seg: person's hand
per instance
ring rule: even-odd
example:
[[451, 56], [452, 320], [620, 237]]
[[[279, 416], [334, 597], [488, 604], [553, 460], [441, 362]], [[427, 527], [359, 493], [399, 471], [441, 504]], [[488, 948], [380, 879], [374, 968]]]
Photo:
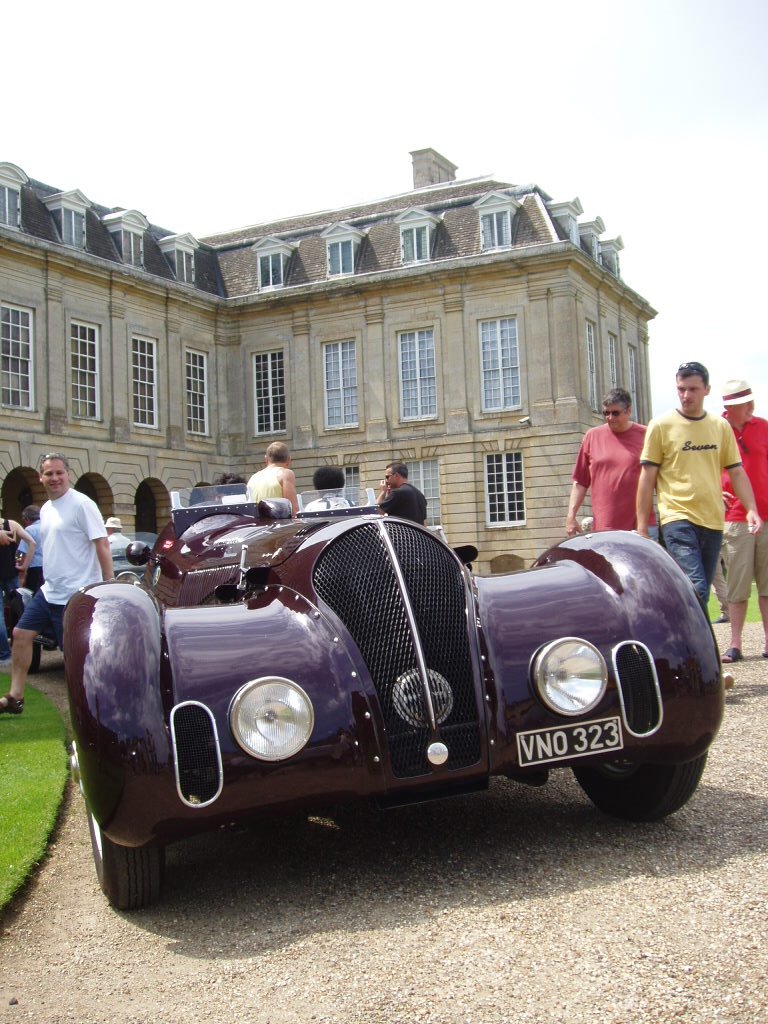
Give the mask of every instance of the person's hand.
[[13, 533], [0, 529], [0, 546], [6, 546], [13, 543]]
[[747, 515], [748, 528], [751, 535], [758, 535], [762, 530], [763, 526], [763, 522], [760, 517], [756, 512], [750, 511]]
[[568, 518], [566, 521], [566, 534], [568, 537], [572, 537], [582, 532], [580, 526], [575, 518]]

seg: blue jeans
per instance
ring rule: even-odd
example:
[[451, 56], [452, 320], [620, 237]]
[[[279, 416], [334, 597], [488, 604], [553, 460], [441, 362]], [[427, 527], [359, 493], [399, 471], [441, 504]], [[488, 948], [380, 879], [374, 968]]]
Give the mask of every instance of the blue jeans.
[[687, 521], [683, 520], [664, 524], [661, 528], [664, 544], [668, 552], [690, 579], [705, 610], [708, 605], [710, 591], [719, 559], [722, 540], [722, 531], [713, 530], [695, 525]]

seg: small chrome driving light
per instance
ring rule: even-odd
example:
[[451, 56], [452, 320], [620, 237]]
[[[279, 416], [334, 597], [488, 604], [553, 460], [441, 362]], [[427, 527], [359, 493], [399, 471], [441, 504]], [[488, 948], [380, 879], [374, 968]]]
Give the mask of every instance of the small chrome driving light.
[[533, 664], [533, 679], [537, 692], [547, 707], [559, 714], [570, 716], [580, 715], [593, 709], [603, 697], [607, 684], [607, 666], [600, 652], [590, 643], [579, 638], [567, 637], [549, 643], [538, 652]]
[[314, 725], [314, 711], [309, 697], [301, 687], [285, 678], [269, 676], [249, 681], [235, 695], [230, 710], [230, 725], [235, 739], [246, 752], [262, 760], [275, 761], [286, 759], [298, 752], [308, 741]]

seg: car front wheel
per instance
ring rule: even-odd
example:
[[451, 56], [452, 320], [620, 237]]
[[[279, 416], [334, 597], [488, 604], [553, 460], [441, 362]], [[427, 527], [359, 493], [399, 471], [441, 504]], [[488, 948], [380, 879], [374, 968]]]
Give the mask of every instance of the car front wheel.
[[597, 765], [573, 767], [574, 775], [589, 798], [604, 813], [630, 821], [655, 821], [675, 812], [689, 800], [697, 788], [706, 764], [707, 753], [694, 760], [680, 764], [632, 764], [625, 762], [613, 762]]
[[165, 863], [165, 850], [161, 847], [126, 847], [115, 843], [103, 834], [89, 807], [87, 813], [94, 861], [97, 875], [101, 888], [112, 906], [122, 910], [137, 909], [151, 905], [159, 899]]

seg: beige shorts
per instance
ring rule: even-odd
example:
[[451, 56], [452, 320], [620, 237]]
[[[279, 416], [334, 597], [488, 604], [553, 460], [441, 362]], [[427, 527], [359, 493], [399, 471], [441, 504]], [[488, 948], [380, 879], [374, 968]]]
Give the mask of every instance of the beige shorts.
[[748, 526], [746, 522], [725, 522], [723, 545], [726, 556], [728, 596], [729, 603], [746, 602], [750, 597], [752, 580], [756, 580], [758, 596], [768, 597], [768, 525], [764, 525], [761, 533], [755, 536], [749, 533]]

